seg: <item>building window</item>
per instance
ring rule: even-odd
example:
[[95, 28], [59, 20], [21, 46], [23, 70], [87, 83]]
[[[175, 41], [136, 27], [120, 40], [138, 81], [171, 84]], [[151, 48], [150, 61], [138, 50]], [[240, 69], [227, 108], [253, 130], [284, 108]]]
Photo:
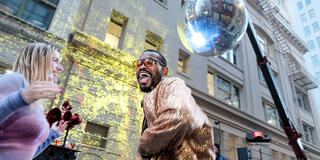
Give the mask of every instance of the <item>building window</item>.
[[306, 22], [307, 20], [307, 15], [304, 13], [300, 15], [300, 19], [302, 22]]
[[238, 137], [234, 135], [229, 133], [228, 142], [228, 150], [229, 152], [228, 159], [232, 159], [233, 160], [238, 159], [237, 148], [239, 145], [239, 137]]
[[309, 26], [306, 26], [303, 28], [305, 36], [307, 36], [311, 35], [311, 31]]
[[319, 57], [316, 55], [312, 56], [311, 59], [314, 67], [315, 66], [319, 66], [320, 64]]
[[320, 29], [319, 23], [317, 22], [316, 22], [312, 24], [313, 30], [314, 32], [318, 32]]
[[308, 12], [310, 19], [314, 18], [316, 16], [315, 13], [314, 9], [310, 9]]
[[279, 119], [278, 118], [278, 114], [276, 108], [270, 105], [269, 103], [263, 102], [263, 104], [265, 112], [265, 118], [268, 124], [269, 124], [275, 127], [278, 127], [278, 123]]
[[231, 88], [231, 83], [225, 80], [219, 76], [217, 76], [217, 95], [216, 95], [217, 97], [230, 105], [231, 105], [231, 92], [232, 86]]
[[115, 48], [120, 48], [121, 42], [123, 38], [125, 26], [128, 20], [128, 18], [124, 16], [120, 13], [114, 10], [112, 12], [110, 23], [109, 23], [105, 39], [105, 43], [106, 43], [112, 47]]
[[307, 42], [308, 45], [311, 50], [314, 50], [315, 48], [315, 44], [313, 40], [311, 40]]
[[298, 106], [304, 109], [305, 110], [310, 112], [309, 105], [308, 107], [307, 95], [297, 89], [296, 90], [296, 96], [298, 104]]
[[162, 38], [156, 34], [148, 30], [147, 29], [145, 43], [144, 42], [144, 47], [145, 51], [147, 49], [152, 49], [160, 52], [161, 50], [162, 44], [164, 40], [162, 39], [164, 38]]
[[220, 76], [216, 74], [210, 69], [208, 69], [207, 78], [207, 84], [209, 95], [216, 97], [216, 98], [221, 100], [234, 107], [239, 109], [241, 108], [240, 91], [240, 87], [239, 87], [231, 82], [226, 80]]
[[316, 72], [315, 74], [318, 82], [320, 85], [320, 72]]
[[239, 99], [240, 101], [239, 88], [235, 86], [234, 86], [228, 81], [219, 76], [217, 76], [217, 85], [216, 94], [215, 96], [219, 99], [225, 102], [230, 105], [232, 105], [237, 108], [240, 108], [240, 104]]
[[208, 71], [207, 76], [207, 84], [209, 95], [214, 96], [215, 79], [215, 75], [212, 71]]
[[258, 32], [257, 37], [258, 35], [257, 39], [258, 37], [258, 43], [260, 47], [261, 48], [263, 53], [265, 54], [263, 55], [268, 55], [268, 45], [266, 37], [262, 35], [262, 34]]
[[299, 10], [303, 9], [303, 3], [304, 2], [301, 1], [297, 2], [298, 11]]
[[56, 9], [59, 2], [59, 0], [0, 0], [0, 5], [2, 5], [6, 7], [6, 11], [10, 14], [22, 19], [22, 20], [26, 21], [39, 28], [47, 30], [49, 27], [53, 17]]
[[305, 0], [305, 2], [307, 6], [311, 4], [311, 0]]
[[[266, 82], [262, 72], [259, 66], [258, 67], [258, 77], [261, 83], [262, 82], [264, 84], [266, 84]], [[278, 79], [278, 73], [276, 73], [273, 69], [272, 72], [274, 79], [275, 77], [275, 82], [278, 86], [279, 88], [279, 82], [278, 84], [279, 79], [278, 81], [279, 77]]]
[[178, 71], [182, 72], [186, 74], [189, 74], [189, 67], [190, 59], [190, 55], [183, 51], [184, 50], [179, 50], [178, 66]]
[[317, 37], [316, 39], [319, 49], [320, 47], [320, 37]]
[[110, 128], [102, 125], [101, 125], [90, 122], [87, 122], [85, 130], [85, 133], [83, 139], [83, 144], [84, 144], [96, 147], [102, 148], [106, 148], [107, 138], [109, 129]]
[[233, 49], [227, 52], [226, 52], [220, 56], [222, 57], [232, 63], [232, 64], [239, 65], [238, 58], [239, 60], [238, 54], [240, 54], [236, 51], [238, 51], [238, 47], [237, 47]]
[[304, 136], [303, 136], [306, 141], [311, 143], [314, 144], [313, 128], [314, 127], [311, 127], [305, 124], [303, 124], [303, 128]]

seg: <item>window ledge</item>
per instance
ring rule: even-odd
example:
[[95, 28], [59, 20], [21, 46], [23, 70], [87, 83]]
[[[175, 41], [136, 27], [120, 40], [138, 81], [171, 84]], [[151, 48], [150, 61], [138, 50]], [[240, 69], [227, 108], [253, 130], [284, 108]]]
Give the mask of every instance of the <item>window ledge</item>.
[[[168, 10], [167, 4], [162, 4], [164, 3], [157, 1], [159, 0], [153, 0], [165, 9]], [[168, 2], [167, 1], [167, 3], [168, 3]]]
[[[238, 65], [236, 65], [232, 63], [226, 59], [222, 57], [219, 56], [220, 59], [232, 66], [238, 70], [243, 73], [245, 71], [243, 71], [241, 67], [240, 69], [240, 64]], [[214, 62], [211, 58], [208, 58], [209, 61]]]
[[219, 99], [216, 97], [212, 95], [211, 96], [208, 92], [206, 93], [205, 94], [211, 97], [212, 98], [213, 98], [218, 101], [224, 104], [225, 105], [240, 111], [245, 112], [242, 110], [242, 106], [241, 106], [238, 108], [232, 105], [231, 105], [220, 99]]
[[45, 41], [47, 38], [54, 41], [55, 42], [50, 42], [52, 43], [59, 48], [59, 49], [64, 48], [64, 44], [65, 40], [55, 35], [54, 35], [47, 30], [42, 29], [37, 27], [26, 21], [6, 12], [4, 12], [0, 10], [0, 26], [4, 28], [5, 28], [6, 31], [8, 31], [16, 33], [20, 33], [23, 35], [33, 39], [33, 40], [40, 41]]
[[176, 71], [179, 75], [183, 76], [183, 77], [188, 79], [191, 80], [190, 76], [187, 74], [178, 70]]
[[313, 117], [311, 112], [307, 110], [306, 110], [298, 105], [297, 106], [299, 109], [300, 110], [312, 117]]
[[309, 146], [305, 146], [304, 145], [305, 149], [313, 147], [314, 148], [320, 149], [318, 146], [317, 147], [315, 143], [317, 142], [311, 143], [313, 142], [309, 142], [304, 139], [301, 139], [303, 143], [307, 144]]

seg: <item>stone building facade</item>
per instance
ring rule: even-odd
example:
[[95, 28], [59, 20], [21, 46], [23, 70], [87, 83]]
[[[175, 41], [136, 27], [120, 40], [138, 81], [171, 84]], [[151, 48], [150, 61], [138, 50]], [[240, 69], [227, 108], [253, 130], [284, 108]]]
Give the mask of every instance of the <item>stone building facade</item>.
[[[24, 0], [24, 5], [0, 0], [0, 42], [0, 71], [3, 73], [10, 68], [17, 54], [26, 43], [37, 41], [42, 41], [50, 43], [58, 47], [63, 55], [63, 64], [65, 69], [60, 78], [60, 84], [66, 88], [66, 92], [56, 101], [49, 103], [48, 108], [52, 108], [67, 99], [71, 100], [76, 111], [82, 115], [85, 123], [72, 131], [68, 141], [76, 143], [76, 149], [81, 150], [78, 154], [78, 159], [139, 159], [137, 152], [143, 113], [140, 107], [140, 102], [143, 96], [140, 92], [135, 81], [134, 70], [131, 64], [145, 48], [159, 50], [167, 57], [171, 76], [178, 76], [185, 80], [197, 102], [207, 114], [215, 129], [215, 141], [220, 143], [222, 152], [229, 160], [238, 159], [237, 148], [244, 147], [250, 147], [253, 158], [291, 160], [295, 157], [284, 132], [280, 127], [279, 118], [271, 96], [256, 62], [256, 58], [249, 40], [246, 34], [235, 49], [219, 57], [203, 57], [193, 54], [186, 50], [179, 39], [176, 27], [182, 4], [181, 0], [144, 0], [138, 1], [114, 0], [41, 0], [31, 4], [29, 0]], [[287, 110], [297, 130], [304, 135], [302, 141], [304, 145], [306, 154], [309, 159], [320, 159], [319, 135], [316, 131], [317, 125], [313, 112], [315, 107], [311, 98], [310, 90], [317, 87], [314, 78], [305, 71], [303, 56], [308, 50], [305, 43], [299, 39], [290, 27], [290, 18], [286, 10], [287, 1], [273, 0], [246, 0], [246, 6], [251, 19], [257, 31], [259, 43], [268, 59], [287, 106]], [[247, 143], [245, 139], [246, 134], [255, 131], [261, 131], [271, 136], [272, 140], [269, 144], [259, 145]], [[31, 14], [42, 15], [34, 12], [28, 5], [47, 9], [47, 18], [27, 16]], [[220, 123], [216, 124], [217, 119]]]

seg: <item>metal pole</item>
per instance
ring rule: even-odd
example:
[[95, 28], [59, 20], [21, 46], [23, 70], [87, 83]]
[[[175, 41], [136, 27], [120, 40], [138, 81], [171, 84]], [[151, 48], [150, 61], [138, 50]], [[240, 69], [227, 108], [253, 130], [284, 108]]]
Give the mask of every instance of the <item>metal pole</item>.
[[67, 138], [69, 130], [71, 126], [70, 123], [69, 123], [66, 130], [67, 130], [66, 133], [65, 138], [64, 136], [64, 141], [62, 146], [64, 149]]
[[293, 149], [297, 158], [297, 159], [301, 159], [305, 160], [307, 159], [303, 151], [303, 147], [300, 140], [301, 134], [298, 133], [293, 124], [286, 110], [286, 105], [281, 93], [280, 90], [275, 82], [276, 82], [271, 69], [268, 63], [267, 58], [263, 53], [262, 50], [259, 45], [256, 36], [256, 32], [252, 23], [249, 17], [248, 18], [248, 22], [247, 33], [253, 48], [256, 55], [258, 64], [262, 72], [274, 102], [276, 107], [278, 111], [279, 116], [281, 120], [282, 127], [284, 130], [289, 140], [289, 143]]
[[221, 146], [222, 148], [221, 141], [221, 130], [220, 125], [221, 127], [221, 122], [219, 120], [219, 141], [220, 149], [219, 149], [221, 153]]
[[260, 159], [262, 160], [262, 154], [261, 145], [259, 145], [260, 147]]

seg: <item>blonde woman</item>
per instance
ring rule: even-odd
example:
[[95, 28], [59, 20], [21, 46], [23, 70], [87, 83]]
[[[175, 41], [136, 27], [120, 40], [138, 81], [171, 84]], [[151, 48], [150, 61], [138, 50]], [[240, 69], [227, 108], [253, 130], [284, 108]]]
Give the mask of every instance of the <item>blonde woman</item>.
[[25, 46], [13, 65], [13, 72], [8, 74], [0, 75], [0, 159], [13, 160], [29, 160], [40, 153], [56, 138], [59, 137], [67, 126], [67, 122], [61, 123], [57, 127], [49, 129], [49, 125], [44, 115], [44, 110], [40, 99], [55, 99], [56, 95], [63, 92], [62, 88], [56, 84], [58, 75], [63, 69], [62, 65], [60, 63], [60, 59], [58, 51], [52, 46], [45, 43], [33, 43]]

